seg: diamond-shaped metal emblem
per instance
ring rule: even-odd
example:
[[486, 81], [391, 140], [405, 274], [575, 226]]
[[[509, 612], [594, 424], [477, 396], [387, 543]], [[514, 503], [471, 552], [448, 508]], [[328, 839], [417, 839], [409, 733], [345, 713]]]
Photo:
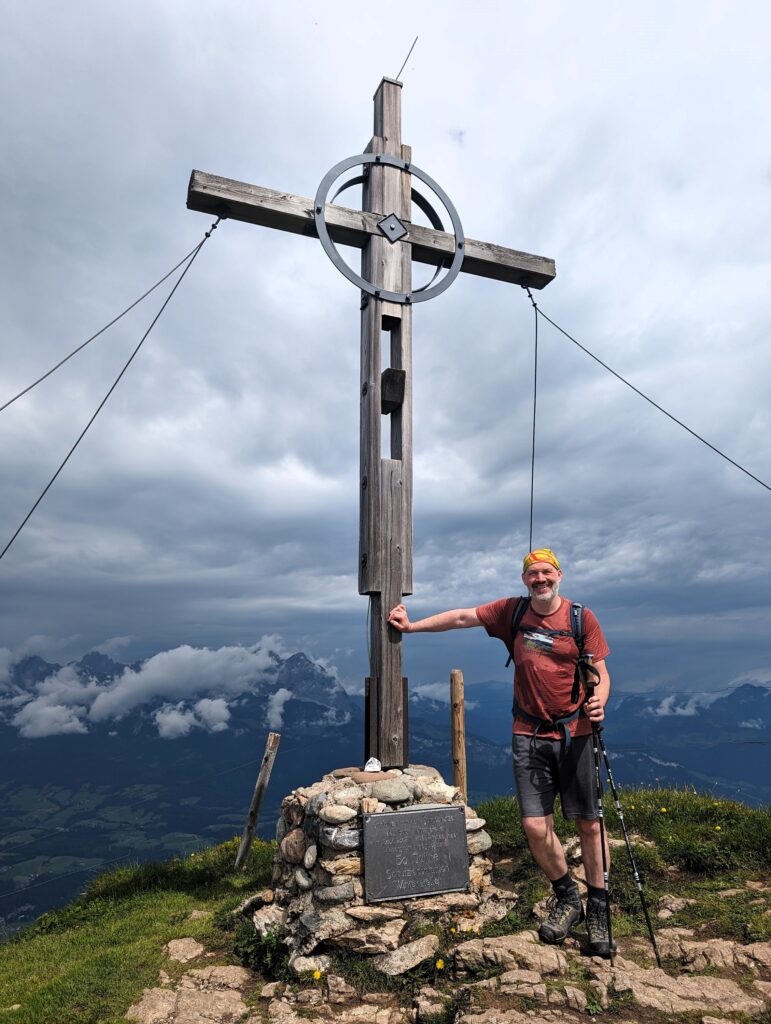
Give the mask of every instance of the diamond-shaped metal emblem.
[[389, 242], [394, 243], [398, 241], [408, 234], [408, 230], [399, 219], [396, 215], [392, 213], [379, 221], [378, 226]]

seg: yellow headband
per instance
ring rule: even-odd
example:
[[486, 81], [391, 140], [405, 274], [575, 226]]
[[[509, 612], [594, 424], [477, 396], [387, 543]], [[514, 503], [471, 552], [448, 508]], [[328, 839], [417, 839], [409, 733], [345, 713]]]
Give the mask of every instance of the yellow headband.
[[527, 571], [530, 565], [536, 562], [547, 562], [553, 565], [559, 571], [561, 571], [560, 564], [552, 549], [545, 548], [543, 549], [535, 549], [525, 556], [523, 563], [523, 572]]

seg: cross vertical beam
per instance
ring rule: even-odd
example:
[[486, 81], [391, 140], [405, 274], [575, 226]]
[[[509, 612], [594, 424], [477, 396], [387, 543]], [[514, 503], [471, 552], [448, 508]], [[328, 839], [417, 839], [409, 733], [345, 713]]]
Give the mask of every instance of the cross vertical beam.
[[[387, 611], [412, 589], [412, 306], [385, 302], [364, 292], [361, 307], [360, 510], [359, 593], [371, 597], [370, 672], [365, 689], [365, 751], [390, 768], [408, 764], [407, 689], [402, 674], [401, 635], [386, 624]], [[358, 247], [362, 252], [362, 278], [377, 288], [405, 295], [411, 292], [411, 261], [445, 267], [458, 250], [455, 235], [411, 222], [411, 176], [408, 170], [366, 162], [363, 210], [353, 210], [326, 202], [324, 217], [330, 243]], [[193, 210], [318, 238], [315, 200], [193, 170], [189, 183], [187, 205]], [[557, 274], [552, 259], [465, 238], [462, 272], [536, 289], [544, 288]], [[374, 97], [374, 136], [368, 146], [369, 153], [389, 155], [411, 163], [411, 149], [401, 144], [401, 83], [384, 77]], [[407, 231], [406, 240], [390, 243], [379, 222], [391, 213], [400, 219]], [[380, 441], [390, 434], [388, 457], [383, 457]], [[390, 364], [383, 368], [382, 352], [390, 355]], [[391, 416], [385, 432], [383, 415]]]
[[[401, 767], [408, 763], [407, 688], [402, 673], [401, 634], [387, 624], [387, 612], [412, 590], [412, 306], [385, 302], [377, 297], [363, 295], [361, 318], [361, 480], [359, 570], [359, 592], [370, 596], [370, 672], [365, 691], [365, 756], [376, 756], [385, 767]], [[390, 241], [383, 235], [372, 235], [362, 250], [362, 276], [383, 290], [405, 292], [411, 291], [411, 243]], [[392, 213], [407, 223], [411, 217], [411, 175], [396, 168], [372, 165], [363, 190], [363, 210], [382, 216]], [[411, 160], [411, 149], [401, 144], [401, 83], [384, 77], [374, 96], [374, 136], [366, 150]], [[389, 401], [383, 402], [382, 380], [399, 380], [399, 396], [395, 402], [389, 385]], [[382, 432], [390, 434], [389, 457], [381, 457]], [[388, 366], [382, 367], [383, 355], [388, 355]], [[384, 416], [390, 416], [390, 426], [383, 423]]]

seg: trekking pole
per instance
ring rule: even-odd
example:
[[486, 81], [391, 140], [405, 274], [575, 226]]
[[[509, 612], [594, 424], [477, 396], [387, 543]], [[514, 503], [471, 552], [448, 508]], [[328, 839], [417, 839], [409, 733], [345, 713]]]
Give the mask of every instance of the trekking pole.
[[625, 842], [632, 872], [637, 888], [643, 912], [646, 922], [657, 965], [660, 969], [662, 966], [653, 928], [641, 880], [634, 857], [631, 841], [627, 830], [623, 812], [613, 777], [605, 744], [600, 734], [602, 729], [598, 728], [597, 735], [615, 805]]
[[[591, 720], [594, 766], [599, 823], [606, 915], [610, 964], [614, 966], [614, 952], [609, 887], [609, 875], [608, 854], [606, 846], [606, 830], [603, 801], [604, 797], [601, 774], [600, 755], [600, 728], [595, 722]], [[595, 680], [599, 678], [599, 674], [592, 662], [593, 655], [587, 653], [582, 655], [580, 662], [587, 700], [594, 696], [595, 689]]]
[[[653, 928], [641, 880], [634, 856], [632, 844], [628, 833], [620, 800], [613, 776], [607, 751], [601, 734], [602, 727], [592, 723], [593, 739], [593, 749], [595, 753], [595, 771], [599, 774], [599, 758], [597, 754], [597, 746], [601, 752], [626, 846], [632, 872], [637, 888], [650, 939], [658, 968], [662, 966]], [[584, 655], [589, 660], [582, 665], [582, 674], [588, 700], [594, 693], [594, 680], [600, 677], [591, 661], [592, 655]], [[600, 797], [600, 811], [601, 829], [604, 824], [601, 799]], [[603, 869], [605, 866], [605, 853], [603, 844]], [[610, 922], [609, 910], [607, 918]]]

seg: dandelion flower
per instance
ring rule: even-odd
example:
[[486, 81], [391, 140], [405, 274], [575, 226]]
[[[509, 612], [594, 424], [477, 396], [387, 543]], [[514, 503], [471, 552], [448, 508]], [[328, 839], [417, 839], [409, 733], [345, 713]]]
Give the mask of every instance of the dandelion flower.
[[457, 930], [455, 927], [451, 927], [450, 930], [451, 934], [456, 934]]
[[436, 960], [435, 964], [435, 968], [440, 971], [444, 969], [445, 964], [443, 958], [442, 960], [441, 958]]
[[715, 828], [716, 831], [721, 831], [721, 827], [720, 825], [716, 825]]
[[663, 806], [660, 809], [661, 813], [666, 813], [667, 811], [667, 807]]
[[317, 969], [313, 971], [313, 979], [317, 981], [321, 979], [322, 975], [322, 974], [321, 970]]

